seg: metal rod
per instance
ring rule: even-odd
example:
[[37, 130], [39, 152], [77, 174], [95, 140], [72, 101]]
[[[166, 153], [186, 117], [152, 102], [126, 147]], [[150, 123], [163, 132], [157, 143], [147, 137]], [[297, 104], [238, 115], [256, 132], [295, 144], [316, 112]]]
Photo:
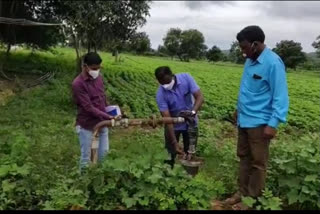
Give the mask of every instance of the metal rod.
[[97, 135], [101, 128], [106, 127], [110, 127], [108, 128], [123, 126], [121, 127], [136, 126], [150, 126], [154, 128], [155, 128], [159, 125], [172, 124], [182, 123], [186, 120], [182, 117], [165, 117], [159, 118], [157, 119], [155, 115], [153, 115], [148, 119], [128, 119], [126, 118], [118, 120], [107, 120], [99, 122], [94, 128], [93, 131], [91, 146], [91, 162], [95, 164], [97, 161], [98, 138]]

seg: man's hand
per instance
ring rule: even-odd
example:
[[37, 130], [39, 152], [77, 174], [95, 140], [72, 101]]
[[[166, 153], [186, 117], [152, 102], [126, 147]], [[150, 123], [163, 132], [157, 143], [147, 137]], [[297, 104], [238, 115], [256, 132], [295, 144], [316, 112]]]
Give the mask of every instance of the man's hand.
[[194, 117], [197, 115], [192, 112], [193, 111], [188, 110], [184, 110], [180, 112], [179, 111], [179, 116], [182, 117]]
[[275, 137], [277, 130], [269, 126], [266, 126], [264, 129], [263, 137], [267, 139], [271, 139]]
[[111, 115], [107, 114], [108, 116], [108, 120], [116, 119], [115, 118], [115, 117]]
[[185, 154], [180, 145], [176, 142], [174, 144], [176, 152], [179, 154], [184, 155]]

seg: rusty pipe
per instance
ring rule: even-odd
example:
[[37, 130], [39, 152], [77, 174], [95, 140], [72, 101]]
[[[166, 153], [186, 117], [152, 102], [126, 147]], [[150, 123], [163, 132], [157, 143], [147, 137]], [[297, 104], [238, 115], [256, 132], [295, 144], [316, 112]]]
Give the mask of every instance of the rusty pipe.
[[97, 163], [97, 135], [101, 128], [106, 127], [114, 127], [121, 126], [125, 127], [132, 126], [150, 126], [156, 129], [157, 125], [172, 124], [182, 123], [186, 120], [182, 117], [164, 117], [157, 119], [155, 115], [153, 115], [148, 119], [128, 119], [126, 118], [117, 120], [111, 119], [113, 120], [108, 120], [102, 121], [97, 124], [96, 125], [93, 130], [93, 132], [91, 144], [91, 158], [90, 158], [93, 163]]
[[157, 125], [172, 124], [181, 123], [185, 122], [185, 119], [181, 117], [166, 117], [158, 118], [158, 119], [154, 116], [150, 117], [152, 118], [146, 119], [128, 119], [126, 118], [118, 120], [113, 120], [115, 119], [102, 121], [97, 124], [96, 125], [93, 130], [93, 136], [96, 136], [100, 129], [104, 127], [117, 127], [121, 126], [125, 127], [132, 126], [150, 126], [156, 129]]

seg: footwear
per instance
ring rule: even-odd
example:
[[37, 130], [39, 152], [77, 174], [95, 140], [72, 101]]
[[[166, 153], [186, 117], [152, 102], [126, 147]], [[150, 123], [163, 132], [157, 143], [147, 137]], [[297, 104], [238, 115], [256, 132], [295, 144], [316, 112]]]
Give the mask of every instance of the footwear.
[[186, 157], [186, 160], [191, 161], [193, 158], [192, 154], [189, 153]]
[[232, 207], [233, 210], [249, 210], [250, 208], [246, 205], [241, 202], [234, 204]]
[[241, 202], [241, 196], [240, 192], [236, 192], [232, 197], [226, 199], [224, 202], [226, 205], [233, 205], [238, 203]]

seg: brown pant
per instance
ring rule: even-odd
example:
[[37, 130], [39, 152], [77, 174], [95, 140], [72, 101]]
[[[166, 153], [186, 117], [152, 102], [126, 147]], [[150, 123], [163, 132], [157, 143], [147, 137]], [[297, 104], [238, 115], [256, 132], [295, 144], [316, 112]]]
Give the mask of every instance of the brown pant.
[[266, 172], [267, 164], [269, 156], [269, 148], [270, 140], [263, 138], [263, 131], [265, 126], [260, 126], [256, 128], [238, 128], [238, 136], [237, 155], [240, 159], [240, 163], [239, 172], [238, 182], [239, 188], [241, 195], [246, 196], [254, 197], [255, 198], [260, 196], [265, 186]]

